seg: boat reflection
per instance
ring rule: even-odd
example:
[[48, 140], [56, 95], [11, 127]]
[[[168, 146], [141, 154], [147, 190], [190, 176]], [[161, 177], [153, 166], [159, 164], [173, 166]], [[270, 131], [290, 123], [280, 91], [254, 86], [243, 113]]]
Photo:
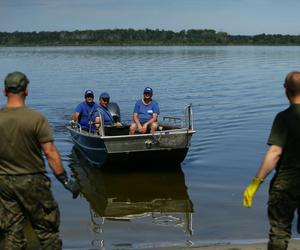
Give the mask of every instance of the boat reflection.
[[129, 221], [150, 215], [152, 223], [159, 225], [180, 227], [187, 235], [192, 235], [192, 221], [193, 205], [188, 195], [183, 173], [180, 165], [176, 166], [169, 170], [159, 171], [106, 171], [100, 168], [96, 168], [90, 165], [88, 161], [82, 156], [79, 150], [74, 147], [70, 156], [70, 164], [73, 174], [81, 189], [81, 193], [90, 204], [91, 212], [91, 218], [94, 232], [101, 233], [105, 220], [118, 220]]

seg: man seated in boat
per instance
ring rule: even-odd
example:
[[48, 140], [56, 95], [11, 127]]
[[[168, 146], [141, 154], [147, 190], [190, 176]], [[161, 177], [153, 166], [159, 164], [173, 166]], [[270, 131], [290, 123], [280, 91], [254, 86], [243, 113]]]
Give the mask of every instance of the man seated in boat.
[[[103, 118], [104, 126], [109, 126], [122, 127], [122, 124], [119, 122], [115, 122], [111, 113], [108, 108], [108, 107], [110, 100], [110, 95], [106, 92], [104, 92], [100, 94], [99, 99], [99, 106], [97, 109], [98, 112], [101, 112]], [[99, 113], [96, 113], [96, 116], [99, 116]], [[99, 120], [100, 122], [100, 119]]]
[[157, 119], [160, 112], [158, 103], [154, 100], [152, 99], [153, 93], [153, 92], [152, 88], [148, 87], [147, 86], [144, 90], [143, 94], [143, 98], [137, 101], [134, 108], [133, 119], [134, 123], [131, 124], [129, 130], [129, 134], [132, 135], [138, 132], [142, 134], [148, 133], [147, 132], [147, 130], [150, 129], [151, 133], [155, 132], [158, 128], [158, 126]]
[[95, 112], [99, 106], [98, 104], [94, 102], [94, 94], [92, 90], [86, 90], [84, 95], [85, 101], [84, 101], [77, 105], [73, 114], [72, 117], [71, 123], [73, 123], [78, 122], [80, 125], [82, 130], [88, 131], [91, 132], [96, 132], [99, 126], [99, 118], [94, 115]]

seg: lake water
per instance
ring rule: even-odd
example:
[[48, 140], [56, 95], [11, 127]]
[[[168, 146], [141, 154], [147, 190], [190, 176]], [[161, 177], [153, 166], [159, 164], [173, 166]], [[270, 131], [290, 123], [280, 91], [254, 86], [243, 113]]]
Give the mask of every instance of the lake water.
[[[137, 249], [163, 246], [205, 244], [220, 242], [262, 240], [267, 238], [268, 226], [266, 207], [269, 177], [255, 196], [253, 209], [242, 208], [243, 191], [254, 175], [267, 147], [266, 142], [273, 119], [276, 113], [288, 106], [282, 86], [286, 73], [292, 70], [300, 70], [300, 47], [206, 46], [202, 47], [38, 47], [0, 48], [0, 75], [3, 80], [8, 72], [19, 70], [25, 72], [30, 80], [30, 94], [26, 103], [47, 116], [54, 132], [55, 141], [67, 170], [81, 185], [82, 195], [74, 201], [50, 173], [54, 194], [60, 206], [61, 214], [61, 232], [65, 249]], [[188, 154], [181, 166], [174, 166], [174, 171], [137, 171], [108, 173], [92, 168], [75, 152], [69, 135], [65, 128], [76, 105], [83, 100], [83, 94], [86, 89], [94, 89], [97, 98], [102, 91], [110, 92], [111, 100], [119, 103], [123, 120], [131, 119], [134, 104], [146, 86], [151, 86], [154, 91], [154, 98], [160, 103], [161, 115], [181, 116], [184, 106], [193, 103], [195, 133]], [[6, 102], [3, 95], [0, 99], [1, 106]], [[142, 168], [144, 162], [136, 163]]]

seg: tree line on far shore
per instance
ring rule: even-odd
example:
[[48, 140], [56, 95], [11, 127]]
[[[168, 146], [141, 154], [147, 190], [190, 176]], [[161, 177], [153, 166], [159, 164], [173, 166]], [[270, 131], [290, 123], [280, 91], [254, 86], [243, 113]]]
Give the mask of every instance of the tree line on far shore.
[[219, 32], [209, 29], [190, 29], [177, 32], [167, 30], [151, 29], [138, 30], [132, 29], [104, 29], [100, 30], [53, 31], [31, 32], [0, 32], [0, 46], [48, 46], [71, 45], [156, 45], [300, 45], [300, 35], [263, 34], [253, 35], [231, 35], [225, 32]]

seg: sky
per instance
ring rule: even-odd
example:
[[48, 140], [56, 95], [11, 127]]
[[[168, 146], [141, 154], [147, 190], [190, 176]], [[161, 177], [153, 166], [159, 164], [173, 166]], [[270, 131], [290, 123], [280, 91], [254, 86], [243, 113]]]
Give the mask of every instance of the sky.
[[152, 29], [160, 29], [177, 31], [191, 29], [212, 29], [218, 31], [223, 31], [233, 35], [278, 34], [283, 34], [300, 35], [299, 15], [300, 5], [300, 0], [178, 0], [0, 0], [0, 32], [27, 31], [61, 31], [65, 30], [70, 31], [92, 29], [107, 29], [124, 28], [143, 29], [147, 28]]

